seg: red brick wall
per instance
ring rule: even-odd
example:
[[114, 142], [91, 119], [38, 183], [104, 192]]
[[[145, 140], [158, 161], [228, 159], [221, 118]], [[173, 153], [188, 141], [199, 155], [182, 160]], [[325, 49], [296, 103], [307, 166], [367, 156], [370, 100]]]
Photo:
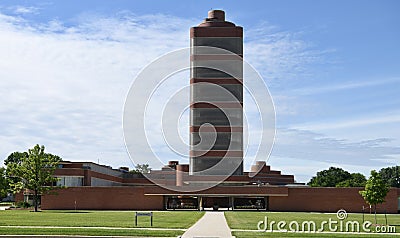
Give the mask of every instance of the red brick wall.
[[[369, 207], [369, 205], [365, 203], [362, 197], [358, 192], [364, 188], [289, 188], [288, 195], [287, 197], [269, 197], [269, 209], [273, 211], [304, 211], [327, 212], [335, 212], [340, 209], [344, 209], [349, 212], [362, 212], [362, 207]], [[386, 198], [386, 202], [377, 206], [377, 211], [381, 213], [385, 211], [388, 213], [398, 213], [398, 194], [397, 189], [391, 189]]]
[[56, 190], [57, 195], [46, 195], [42, 196], [42, 204], [41, 208], [45, 210], [48, 209], [75, 209], [75, 200], [77, 209], [122, 210], [159, 210], [163, 209], [163, 196], [144, 196], [143, 187], [72, 187], [70, 188]]
[[24, 201], [24, 196], [22, 192], [18, 192], [20, 193], [17, 193], [14, 195], [15, 201], [16, 202]]
[[[164, 206], [163, 201], [163, 196], [156, 193], [162, 194], [167, 192], [166, 190], [155, 186], [138, 186], [136, 187], [74, 187], [58, 190], [58, 195], [46, 195], [42, 196], [42, 209], [74, 209], [76, 200], [77, 209], [85, 209], [146, 210], [162, 210]], [[272, 211], [298, 211], [321, 212], [335, 212], [340, 209], [344, 209], [349, 212], [362, 212], [362, 206], [369, 207], [358, 192], [363, 188], [312, 188], [300, 187], [294, 188], [278, 187], [269, 192], [284, 192], [285, 189], [288, 193], [288, 196], [269, 196], [269, 209]], [[377, 206], [378, 212], [397, 213], [400, 189], [391, 189], [386, 198], [386, 203]], [[243, 189], [230, 187], [216, 187], [202, 192], [206, 194], [217, 194], [239, 193], [247, 192], [256, 196], [256, 187], [247, 189]], [[170, 195], [175, 193], [169, 190]], [[146, 193], [155, 195], [144, 195]]]

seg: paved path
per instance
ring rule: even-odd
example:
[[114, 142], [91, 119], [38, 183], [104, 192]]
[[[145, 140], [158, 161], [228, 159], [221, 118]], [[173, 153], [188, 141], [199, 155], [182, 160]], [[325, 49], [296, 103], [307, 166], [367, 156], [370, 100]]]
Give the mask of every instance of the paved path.
[[204, 216], [191, 227], [183, 234], [182, 238], [207, 237], [212, 237], [216, 238], [218, 237], [225, 238], [232, 237], [230, 229], [227, 224], [223, 212], [206, 212]]

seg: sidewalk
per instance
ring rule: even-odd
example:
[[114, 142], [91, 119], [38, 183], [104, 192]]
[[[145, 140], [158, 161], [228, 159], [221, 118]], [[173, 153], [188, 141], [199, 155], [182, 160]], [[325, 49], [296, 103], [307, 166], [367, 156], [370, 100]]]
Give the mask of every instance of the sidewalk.
[[9, 206], [0, 206], [0, 210], [6, 210], [11, 207]]
[[216, 238], [218, 237], [225, 238], [232, 237], [230, 228], [228, 226], [224, 216], [224, 212], [213, 212], [209, 211], [211, 212], [206, 212], [204, 216], [185, 232], [182, 236], [182, 238], [205, 237], [212, 237]]

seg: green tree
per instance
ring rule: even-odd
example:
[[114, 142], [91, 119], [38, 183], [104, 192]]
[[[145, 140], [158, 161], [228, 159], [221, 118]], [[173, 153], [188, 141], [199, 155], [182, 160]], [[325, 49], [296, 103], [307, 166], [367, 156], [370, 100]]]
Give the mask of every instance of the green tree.
[[9, 184], [8, 180], [6, 176], [6, 169], [3, 167], [1, 167], [0, 170], [0, 202], [2, 198], [6, 197], [9, 191]]
[[371, 170], [371, 175], [367, 181], [365, 187], [365, 189], [359, 192], [366, 202], [374, 207], [375, 217], [375, 224], [376, 222], [376, 205], [379, 204], [383, 203], [387, 194], [389, 190], [388, 186], [383, 180], [380, 174], [374, 170]]
[[8, 163], [7, 168], [7, 172], [10, 177], [19, 178], [16, 180], [11, 180], [10, 185], [11, 189], [15, 192], [19, 192], [24, 189], [29, 190], [33, 192], [34, 204], [34, 212], [38, 211], [38, 200], [41, 195], [42, 194], [54, 188], [51, 186], [53, 182], [57, 182], [57, 178], [53, 177], [54, 171], [57, 167], [61, 159], [59, 156], [44, 153], [45, 147], [43, 146], [36, 145], [32, 149], [28, 149], [27, 156], [21, 158], [20, 162], [12, 162]]
[[7, 166], [10, 163], [21, 163], [22, 159], [23, 158], [28, 156], [28, 153], [26, 152], [19, 152], [17, 151], [12, 153], [4, 160], [4, 164]]
[[131, 173], [140, 174], [150, 173], [151, 172], [151, 168], [150, 168], [149, 164], [138, 164], [136, 165], [134, 170], [130, 171]]
[[367, 181], [364, 175], [360, 173], [352, 173], [351, 176], [351, 178], [340, 182], [336, 184], [336, 187], [364, 187]]
[[[21, 164], [23, 158], [29, 157], [28, 152], [19, 152], [17, 151], [12, 153], [4, 160], [4, 163], [6, 166], [11, 163], [16, 164]], [[12, 180], [8, 182], [11, 182], [16, 183], [20, 181], [21, 180], [17, 177], [12, 177], [7, 179]], [[47, 154], [47, 153], [44, 155], [54, 157], [57, 159], [62, 160], [59, 156], [51, 154]]]
[[317, 175], [311, 178], [311, 179], [308, 183], [309, 186], [314, 187], [336, 187], [337, 184], [341, 182], [346, 180], [351, 179], [351, 174], [348, 172], [340, 168], [331, 167], [327, 170], [325, 170], [318, 172], [317, 171]]
[[391, 187], [395, 187], [400, 188], [400, 166], [394, 166], [392, 167], [382, 168], [379, 172], [379, 173], [384, 181]]
[[[12, 153], [4, 160], [4, 164], [7, 166], [10, 163], [21, 163], [22, 159], [23, 158], [28, 157], [28, 152], [19, 152], [17, 151]], [[45, 153], [46, 156], [51, 156], [56, 158], [57, 159], [62, 160], [59, 156], [48, 153]]]

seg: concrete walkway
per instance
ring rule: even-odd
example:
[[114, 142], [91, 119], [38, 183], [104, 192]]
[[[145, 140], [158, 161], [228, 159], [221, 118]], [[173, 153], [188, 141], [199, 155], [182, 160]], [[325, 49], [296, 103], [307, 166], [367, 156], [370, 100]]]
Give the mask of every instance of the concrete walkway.
[[224, 212], [213, 212], [209, 211], [211, 212], [206, 212], [204, 216], [185, 232], [182, 236], [182, 238], [207, 237], [212, 237], [216, 238], [218, 237], [225, 238], [232, 237], [230, 228], [228, 226], [224, 216]]

